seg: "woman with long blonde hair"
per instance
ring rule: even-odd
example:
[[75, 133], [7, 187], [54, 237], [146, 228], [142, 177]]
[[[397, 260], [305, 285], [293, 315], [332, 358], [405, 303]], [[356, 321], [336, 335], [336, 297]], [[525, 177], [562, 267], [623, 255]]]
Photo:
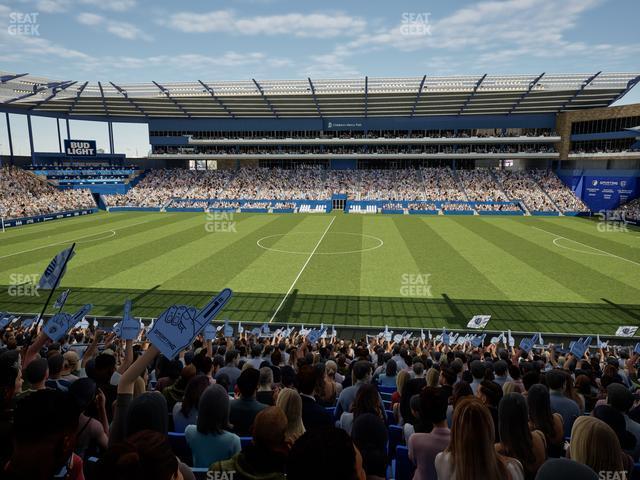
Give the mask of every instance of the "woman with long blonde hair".
[[620, 472], [627, 471], [626, 477], [619, 478], [631, 478], [628, 465], [624, 465], [625, 455], [622, 450], [619, 439], [613, 429], [600, 419], [590, 416], [579, 416], [574, 423], [571, 432], [571, 441], [569, 449], [569, 455], [572, 460], [590, 467], [597, 473], [602, 472]]
[[522, 465], [515, 459], [498, 454], [494, 448], [495, 434], [493, 420], [488, 408], [479, 400], [474, 397], [468, 397], [460, 400], [456, 406], [454, 412], [450, 443], [448, 448], [436, 456], [435, 463], [438, 478], [453, 480], [474, 480], [478, 479], [505, 480], [524, 480]]
[[288, 424], [285, 433], [285, 440], [292, 445], [305, 431], [305, 430], [302, 420], [302, 401], [300, 395], [296, 390], [289, 388], [284, 388], [279, 393], [276, 402], [276, 407], [280, 408], [286, 415]]

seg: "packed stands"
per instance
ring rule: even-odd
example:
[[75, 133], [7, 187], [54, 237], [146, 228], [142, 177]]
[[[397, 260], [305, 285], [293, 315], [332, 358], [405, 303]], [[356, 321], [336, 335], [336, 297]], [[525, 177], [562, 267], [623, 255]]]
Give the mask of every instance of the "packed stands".
[[512, 199], [522, 201], [529, 211], [557, 211], [556, 207], [550, 198], [534, 180], [528, 172], [503, 170], [494, 172], [504, 192]]
[[557, 207], [562, 212], [584, 212], [588, 211], [588, 207], [552, 172], [545, 170], [536, 170], [531, 172], [532, 177], [542, 188], [549, 196]]
[[60, 190], [50, 185], [30, 172], [14, 167], [0, 167], [0, 217], [7, 219], [21, 218], [96, 207], [95, 202], [89, 190], [82, 189], [72, 190]]
[[619, 210], [623, 216], [623, 219], [636, 221], [640, 221], [640, 198], [639, 198], [620, 206]]
[[[391, 338], [382, 333], [357, 339], [343, 338], [337, 332], [312, 338], [311, 332], [282, 328], [268, 334], [248, 332], [205, 340], [198, 335], [176, 358], [167, 358], [146, 341], [144, 328], [136, 339], [126, 341], [98, 329], [75, 327], [57, 343], [48, 342], [45, 334], [16, 323], [5, 327], [0, 338], [0, 429], [0, 455], [4, 479], [52, 479], [63, 467], [71, 479], [151, 478], [160, 480], [206, 478], [235, 478], [303, 480], [371, 478], [441, 478], [509, 480], [540, 479], [596, 479], [611, 471], [619, 478], [633, 478], [640, 452], [640, 408], [633, 393], [639, 382], [636, 360], [629, 347], [600, 345], [577, 356], [555, 345], [534, 345], [530, 350], [509, 345], [503, 338], [476, 347], [462, 336], [441, 336]], [[36, 452], [43, 461], [32, 461]]]

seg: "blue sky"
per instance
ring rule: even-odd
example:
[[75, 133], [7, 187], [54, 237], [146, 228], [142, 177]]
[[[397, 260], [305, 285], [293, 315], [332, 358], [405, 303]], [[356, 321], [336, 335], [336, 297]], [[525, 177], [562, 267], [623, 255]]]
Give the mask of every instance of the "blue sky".
[[[0, 4], [0, 70], [26, 72], [62, 80], [130, 82], [239, 79], [342, 78], [361, 76], [409, 76], [471, 74], [531, 74], [551, 72], [640, 71], [640, 35], [637, 23], [640, 13], [640, 2], [632, 0], [515, 0], [493, 1], [350, 1], [296, 2], [288, 0], [185, 1], [105, 0], [6, 0]], [[626, 96], [623, 103], [640, 102], [639, 87]], [[1, 150], [5, 143], [0, 131]]]

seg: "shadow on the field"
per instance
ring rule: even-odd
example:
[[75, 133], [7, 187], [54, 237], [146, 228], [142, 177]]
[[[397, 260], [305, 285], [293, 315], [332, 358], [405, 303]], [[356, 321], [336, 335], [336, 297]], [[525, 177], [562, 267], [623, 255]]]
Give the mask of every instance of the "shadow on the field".
[[[274, 318], [279, 323], [329, 324], [363, 326], [380, 326], [434, 329], [449, 328], [465, 328], [469, 319], [475, 314], [487, 314], [493, 316], [489, 328], [493, 330], [511, 329], [519, 331], [613, 333], [620, 324], [636, 324], [640, 317], [640, 304], [617, 304], [604, 298], [601, 303], [574, 303], [460, 299], [447, 296], [428, 298], [406, 297], [379, 297], [300, 294], [293, 290]], [[94, 304], [92, 315], [107, 316], [121, 316], [125, 300], [132, 299], [134, 316], [155, 317], [172, 304], [203, 306], [217, 291], [188, 291], [164, 290], [159, 286], [147, 289], [72, 288], [67, 303], [66, 311], [71, 311], [86, 303]], [[269, 321], [285, 295], [270, 293], [236, 292], [221, 316], [230, 320], [261, 323]], [[0, 311], [27, 313], [39, 312], [46, 298], [45, 291], [39, 296], [19, 296], [7, 285], [0, 285]]]

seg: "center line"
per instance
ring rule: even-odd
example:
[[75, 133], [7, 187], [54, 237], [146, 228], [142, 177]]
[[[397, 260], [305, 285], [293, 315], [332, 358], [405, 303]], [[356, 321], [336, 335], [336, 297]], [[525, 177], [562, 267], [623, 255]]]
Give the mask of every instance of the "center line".
[[282, 307], [300, 277], [308, 264], [312, 257], [315, 253], [332, 225], [336, 217], [334, 216], [317, 243], [296, 277], [282, 300], [273, 315], [269, 321], [271, 324]]

